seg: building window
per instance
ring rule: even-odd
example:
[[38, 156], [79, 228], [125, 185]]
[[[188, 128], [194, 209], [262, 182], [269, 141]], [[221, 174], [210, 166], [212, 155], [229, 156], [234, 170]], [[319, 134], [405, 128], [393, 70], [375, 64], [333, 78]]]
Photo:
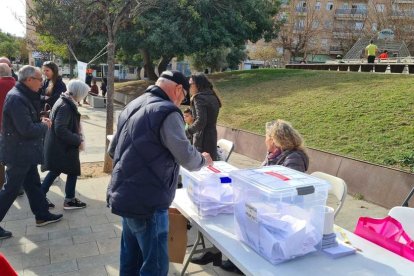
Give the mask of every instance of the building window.
[[333, 25], [333, 22], [329, 20], [326, 20], [324, 23], [324, 25], [326, 29], [331, 29]]
[[385, 5], [383, 4], [377, 4], [376, 7], [376, 11], [379, 12], [383, 13], [385, 10]]
[[320, 3], [319, 1], [315, 3], [315, 10], [320, 10], [321, 6], [321, 1]]
[[372, 31], [376, 32], [377, 30], [377, 23], [372, 23]]
[[333, 10], [333, 2], [328, 2], [326, 5], [326, 10], [331, 11], [329, 10]]
[[355, 30], [362, 30], [364, 26], [363, 22], [355, 22]]
[[299, 30], [303, 30], [305, 25], [305, 21], [302, 19], [296, 22], [296, 29]]
[[327, 47], [328, 45], [328, 39], [321, 39], [321, 46], [323, 47]]
[[317, 29], [319, 26], [319, 21], [318, 20], [314, 20], [313, 22], [312, 20], [312, 29]]

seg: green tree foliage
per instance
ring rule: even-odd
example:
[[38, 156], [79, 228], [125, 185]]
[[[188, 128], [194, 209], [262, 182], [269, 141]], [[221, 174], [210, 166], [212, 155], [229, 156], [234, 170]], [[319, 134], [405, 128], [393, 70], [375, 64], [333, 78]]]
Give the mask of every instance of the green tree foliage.
[[10, 34], [0, 32], [0, 56], [5, 56], [11, 59], [14, 59], [20, 57], [20, 48], [19, 39]]
[[40, 51], [56, 55], [63, 58], [68, 58], [69, 53], [70, 54], [66, 45], [62, 43], [59, 43], [53, 36], [47, 35], [40, 35], [39, 38], [39, 42], [37, 48]]
[[[225, 1], [217, 0], [181, 0], [177, 1], [159, 0], [159, 8], [151, 9], [129, 25], [119, 36], [119, 45], [127, 52], [140, 52], [145, 63], [152, 63], [152, 58], [160, 60], [159, 71], [164, 69], [172, 57], [197, 53], [198, 57], [204, 56], [211, 60], [219, 58], [219, 53], [225, 49], [239, 48], [244, 45], [246, 40], [256, 41], [262, 38], [269, 39], [274, 38], [280, 26], [273, 18], [279, 7], [278, 1], [268, 0], [229, 0]], [[235, 56], [242, 57], [239, 51], [239, 55], [231, 55], [233, 64]], [[214, 53], [215, 57], [207, 57], [210, 52]], [[226, 63], [226, 55], [221, 56]]]
[[210, 68], [211, 72], [218, 72], [222, 71], [226, 69], [237, 69], [240, 61], [246, 59], [246, 54], [244, 50], [244, 45], [239, 47], [226, 48], [224, 47], [209, 49], [195, 53], [191, 56], [192, 58], [194, 68], [199, 71], [203, 71], [207, 68]]
[[95, 38], [92, 34], [102, 30], [102, 26], [95, 23], [99, 22], [98, 12], [93, 7], [93, 0], [32, 0], [32, 6], [28, 8], [28, 24], [33, 26], [36, 31], [41, 37], [38, 47], [48, 52], [52, 51], [59, 54], [63, 58], [68, 57], [67, 51], [69, 50], [77, 59], [85, 61], [91, 59], [105, 44], [104, 42], [100, 44], [91, 46], [92, 42]]

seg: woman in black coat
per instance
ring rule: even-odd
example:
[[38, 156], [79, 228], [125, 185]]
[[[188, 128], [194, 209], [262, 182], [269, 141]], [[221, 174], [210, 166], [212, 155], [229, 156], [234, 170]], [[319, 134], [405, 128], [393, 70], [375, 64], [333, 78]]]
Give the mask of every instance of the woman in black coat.
[[193, 144], [199, 152], [208, 152], [214, 161], [218, 161], [217, 148], [217, 131], [216, 127], [219, 110], [221, 107], [221, 102], [216, 93], [211, 83], [204, 74], [201, 73], [190, 76], [190, 92], [192, 96], [191, 99], [190, 104], [194, 121], [188, 128], [186, 131], [187, 136], [193, 136]]
[[42, 68], [44, 76], [45, 74], [46, 79], [43, 84], [40, 95], [41, 95], [41, 99], [42, 109], [47, 109], [51, 109], [62, 93], [66, 91], [66, 86], [62, 79], [62, 78], [59, 74], [59, 70], [57, 65], [51, 61], [44, 62]]
[[[77, 178], [81, 173], [80, 166], [79, 151], [84, 149], [84, 138], [80, 122], [80, 114], [77, 108], [77, 103], [85, 98], [90, 88], [83, 82], [79, 80], [71, 80], [68, 85], [68, 91], [62, 94], [53, 107], [50, 116], [52, 122], [52, 126], [48, 131], [46, 135], [44, 150], [44, 163], [42, 166], [42, 171], [49, 170], [49, 171], [42, 184], [42, 190], [46, 195], [55, 179], [62, 173], [67, 174], [65, 193], [64, 209], [76, 209], [86, 207], [86, 204], [82, 202], [75, 197], [75, 190]], [[48, 200], [50, 209], [55, 205]]]

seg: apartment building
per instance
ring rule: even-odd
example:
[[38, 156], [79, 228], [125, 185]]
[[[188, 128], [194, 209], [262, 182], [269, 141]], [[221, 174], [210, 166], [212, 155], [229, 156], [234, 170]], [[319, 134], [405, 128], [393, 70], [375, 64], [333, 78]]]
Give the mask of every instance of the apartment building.
[[361, 38], [377, 38], [379, 31], [386, 29], [390, 30], [393, 34], [392, 38], [396, 41], [404, 41], [410, 51], [414, 54], [414, 0], [360, 0], [356, 1], [338, 0], [284, 0], [282, 4], [278, 19], [285, 20], [277, 41], [278, 52], [283, 52], [285, 61], [302, 59], [322, 61], [339, 55], [343, 55]]

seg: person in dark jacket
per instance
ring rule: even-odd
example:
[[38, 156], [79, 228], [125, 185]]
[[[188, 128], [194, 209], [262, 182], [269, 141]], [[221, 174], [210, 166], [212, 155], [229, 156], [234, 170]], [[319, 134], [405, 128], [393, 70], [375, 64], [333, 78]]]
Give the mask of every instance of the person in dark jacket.
[[107, 78], [105, 77], [102, 78], [101, 86], [100, 89], [101, 87], [102, 96], [105, 97], [107, 92]]
[[[62, 94], [60, 98], [54, 105], [50, 115], [52, 126], [47, 132], [45, 141], [44, 158], [44, 163], [41, 170], [50, 170], [42, 184], [42, 190], [46, 195], [54, 181], [61, 173], [67, 174], [67, 177], [65, 190], [64, 209], [68, 210], [73, 209], [85, 208], [86, 204], [75, 197], [75, 190], [77, 178], [81, 173], [81, 169], [79, 155], [79, 151], [84, 149], [84, 137], [80, 122], [80, 115], [76, 104], [87, 96], [89, 90], [89, 86], [80, 80], [71, 80], [68, 84], [68, 91]], [[50, 209], [56, 206], [47, 199]]]
[[201, 73], [190, 76], [190, 92], [192, 96], [190, 104], [194, 121], [187, 129], [187, 134], [193, 136], [193, 145], [201, 152], [208, 152], [215, 162], [218, 160], [217, 147], [217, 131], [216, 127], [219, 110], [221, 107], [221, 102], [214, 89], [211, 83], [204, 74]]
[[41, 89], [41, 97], [42, 109], [51, 109], [62, 93], [66, 91], [66, 86], [62, 79], [62, 78], [59, 74], [59, 70], [57, 65], [51, 61], [47, 61], [43, 63], [42, 71], [46, 78]]
[[[19, 72], [19, 81], [13, 89], [7, 94], [3, 109], [2, 127], [0, 139], [0, 161], [6, 165], [6, 182], [0, 192], [0, 221], [2, 221], [13, 202], [17, 197], [20, 187], [23, 185], [28, 197], [31, 209], [35, 216], [36, 226], [43, 226], [61, 220], [62, 215], [51, 214], [48, 210], [46, 199], [40, 185], [40, 177], [37, 169], [37, 165], [42, 163], [43, 151], [43, 137], [47, 130], [51, 125], [51, 121], [47, 118], [40, 118], [40, 98], [38, 92], [42, 83], [42, 77], [41, 72], [38, 68], [31, 66], [23, 66]], [[7, 238], [12, 236], [11, 232], [7, 231], [0, 227], [0, 239]]]
[[212, 165], [212, 160], [208, 153], [199, 153], [189, 142], [185, 135], [182, 113], [178, 107], [185, 97], [189, 88], [188, 79], [179, 71], [165, 71], [160, 76], [155, 85], [148, 88], [145, 93], [128, 104], [119, 116], [117, 130], [108, 152], [113, 159], [113, 169], [111, 181], [108, 187], [107, 200], [112, 212], [123, 217], [123, 228], [121, 241], [120, 266], [120, 275], [167, 275], [169, 266], [168, 253], [168, 210], [174, 198], [178, 180], [179, 164], [191, 171], [200, 169], [203, 165]]
[[[306, 172], [309, 165], [309, 159], [304, 149], [304, 145], [303, 140], [298, 131], [294, 129], [290, 123], [280, 119], [275, 121], [266, 123], [266, 135], [265, 142], [268, 153], [262, 165], [264, 166], [277, 165], [281, 165], [302, 172]], [[241, 274], [243, 273], [229, 260], [225, 260], [220, 266], [224, 270]]]

